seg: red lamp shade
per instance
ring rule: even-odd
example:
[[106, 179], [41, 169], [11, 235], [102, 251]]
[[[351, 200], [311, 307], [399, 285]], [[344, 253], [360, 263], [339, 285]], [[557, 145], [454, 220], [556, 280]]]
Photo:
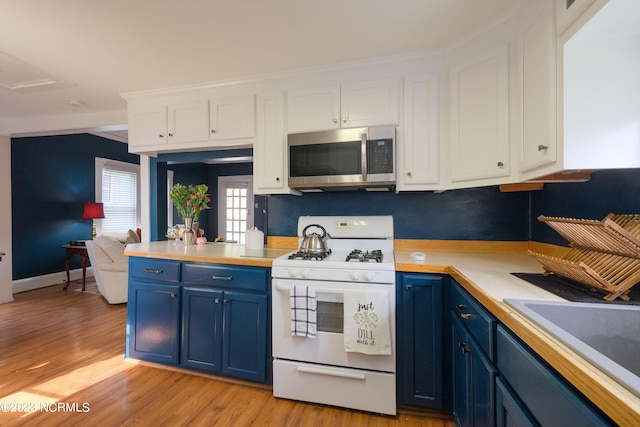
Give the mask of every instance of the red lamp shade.
[[91, 219], [104, 218], [103, 203], [88, 202], [84, 204], [84, 209], [82, 219]]

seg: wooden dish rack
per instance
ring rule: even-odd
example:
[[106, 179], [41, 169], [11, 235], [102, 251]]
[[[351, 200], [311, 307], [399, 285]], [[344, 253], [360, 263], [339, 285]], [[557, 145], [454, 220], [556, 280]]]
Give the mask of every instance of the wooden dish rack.
[[611, 301], [620, 298], [626, 301], [630, 299], [628, 295], [629, 290], [640, 281], [640, 215], [626, 215], [610, 214], [601, 221], [539, 216], [538, 220], [546, 223], [570, 242], [571, 250], [561, 258], [554, 257], [529, 251], [543, 266], [545, 275], [552, 273], [605, 292], [604, 300]]

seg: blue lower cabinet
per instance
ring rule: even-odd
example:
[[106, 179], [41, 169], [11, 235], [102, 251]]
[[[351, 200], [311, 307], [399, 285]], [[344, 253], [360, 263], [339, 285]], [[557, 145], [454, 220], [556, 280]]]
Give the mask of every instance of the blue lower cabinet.
[[224, 291], [224, 313], [222, 371], [224, 375], [247, 380], [265, 382], [267, 367], [267, 352], [268, 319], [267, 312], [268, 305], [267, 296], [240, 292], [228, 292]]
[[130, 257], [129, 282], [128, 326], [126, 356], [133, 358], [246, 380], [264, 383], [271, 383], [271, 335], [269, 305], [270, 287], [269, 270], [261, 267], [253, 267], [183, 262]]
[[495, 381], [497, 374], [497, 370], [474, 338], [467, 330], [458, 317], [452, 313], [453, 367], [452, 371], [453, 377], [453, 408], [454, 418], [458, 426], [495, 426]]
[[127, 357], [176, 366], [179, 362], [181, 294], [180, 285], [160, 284], [130, 280], [129, 284]]
[[397, 371], [398, 404], [433, 409], [444, 409], [446, 404], [444, 385], [444, 306], [443, 301], [447, 276], [424, 274], [414, 274], [402, 273], [397, 275]]
[[518, 398], [502, 378], [498, 377], [496, 380], [496, 427], [537, 427], [538, 425]]
[[267, 363], [267, 296], [263, 295], [206, 288], [188, 287], [183, 288], [183, 325], [181, 363], [184, 367], [252, 381], [265, 382]]
[[616, 425], [604, 415], [576, 390], [554, 371], [517, 337], [503, 326], [499, 326], [497, 332], [497, 353], [498, 367], [502, 378], [517, 399], [523, 413], [530, 414], [535, 421], [533, 425], [573, 427], [602, 426]]
[[182, 298], [183, 328], [181, 352], [181, 365], [185, 367], [215, 373], [221, 373], [222, 349], [223, 291], [212, 289], [188, 287], [184, 286]]

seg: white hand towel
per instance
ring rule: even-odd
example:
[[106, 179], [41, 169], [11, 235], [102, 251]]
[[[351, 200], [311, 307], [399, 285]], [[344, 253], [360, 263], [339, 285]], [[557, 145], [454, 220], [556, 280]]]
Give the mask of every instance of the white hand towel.
[[293, 285], [290, 290], [291, 332], [293, 336], [297, 336], [311, 338], [315, 338], [317, 331], [317, 314], [316, 309], [317, 305], [315, 289], [311, 286], [297, 285]]
[[358, 352], [373, 355], [391, 355], [391, 338], [390, 334], [388, 293], [384, 291], [346, 291], [344, 295], [344, 351], [349, 352]]

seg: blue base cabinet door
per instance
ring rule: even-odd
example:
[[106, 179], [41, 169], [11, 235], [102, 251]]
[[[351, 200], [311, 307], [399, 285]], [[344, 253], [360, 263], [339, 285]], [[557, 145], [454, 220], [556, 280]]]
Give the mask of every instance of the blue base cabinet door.
[[225, 291], [213, 288], [185, 286], [183, 290], [183, 333], [181, 361], [182, 366], [210, 373], [259, 382], [266, 382], [267, 358], [267, 296], [243, 292]]
[[223, 302], [224, 307], [222, 371], [224, 375], [247, 380], [262, 382], [266, 381], [267, 359], [268, 299], [266, 295], [253, 294], [241, 292], [225, 291]]
[[128, 321], [128, 332], [129, 336], [127, 352], [127, 357], [176, 366], [179, 362], [181, 293], [179, 285], [157, 284], [133, 281], [129, 282]]
[[495, 422], [495, 382], [497, 370], [488, 358], [482, 351], [480, 346], [462, 324], [458, 317], [453, 314], [452, 319], [453, 360], [453, 406], [454, 418], [458, 426], [493, 426]]
[[538, 425], [533, 418], [528, 412], [524, 406], [514, 394], [501, 377], [496, 378], [496, 427], [537, 427]]
[[398, 400], [400, 404], [432, 409], [444, 409], [446, 404], [443, 380], [444, 366], [444, 309], [443, 301], [447, 276], [424, 274], [398, 274], [397, 281], [398, 324], [397, 326], [398, 358], [397, 362]]
[[182, 293], [183, 332], [181, 358], [181, 365], [185, 367], [213, 373], [221, 373], [222, 347], [223, 297], [223, 291], [214, 289], [189, 287], [185, 286]]

